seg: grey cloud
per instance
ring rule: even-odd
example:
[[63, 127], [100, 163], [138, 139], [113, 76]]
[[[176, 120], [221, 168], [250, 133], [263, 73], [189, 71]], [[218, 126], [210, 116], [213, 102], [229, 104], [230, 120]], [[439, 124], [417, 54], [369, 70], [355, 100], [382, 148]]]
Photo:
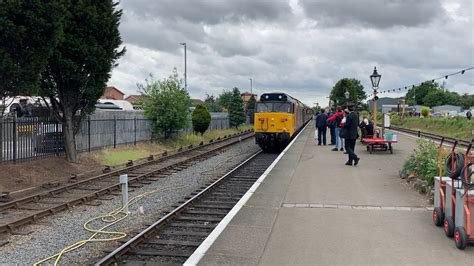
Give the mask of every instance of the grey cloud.
[[[472, 29], [473, 13], [471, 0], [443, 0], [441, 9], [438, 1], [428, 1], [435, 6], [423, 6], [427, 1], [377, 1], [381, 7], [385, 2], [399, 7], [384, 6], [380, 14], [375, 9], [359, 10], [368, 6], [368, 0], [357, 1], [360, 6], [355, 8], [349, 0], [339, 5], [341, 10], [336, 9], [330, 3], [310, 12], [308, 6], [316, 5], [306, 0], [299, 0], [307, 15], [295, 9], [290, 19], [286, 20], [273, 15], [271, 21], [262, 15], [251, 21], [252, 15], [236, 17], [233, 10], [219, 14], [213, 11], [223, 9], [222, 5], [234, 6], [231, 1], [191, 1], [181, 10], [164, 9], [153, 15], [160, 5], [151, 0], [149, 6], [145, 6], [144, 1], [128, 1], [121, 3], [125, 15], [120, 28], [128, 52], [120, 61], [119, 67], [114, 70], [111, 82], [129, 93], [134, 93], [136, 82], [142, 82], [150, 72], [158, 79], [167, 77], [175, 66], [182, 77], [184, 69], [182, 47], [177, 43], [185, 41], [188, 45], [187, 69], [190, 92], [193, 97], [203, 97], [207, 93], [217, 95], [223, 90], [236, 86], [244, 90], [249, 90], [249, 77], [254, 79], [254, 92], [261, 93], [268, 91], [285, 91], [309, 104], [326, 101], [325, 97], [338, 79], [345, 77], [353, 77], [360, 80], [370, 93], [369, 76], [375, 64], [383, 75], [381, 85], [388, 89], [457, 71], [474, 64], [474, 33]], [[472, 76], [463, 75], [457, 79], [449, 77], [448, 85], [465, 92], [473, 89]], [[202, 17], [202, 12], [195, 6], [205, 7], [211, 11], [209, 17]], [[400, 7], [408, 2], [411, 11]], [[335, 16], [334, 21], [327, 22], [329, 15]], [[278, 14], [284, 17], [286, 11]], [[315, 3], [327, 3], [320, 0]]]
[[217, 24], [226, 21], [263, 20], [276, 20], [292, 12], [287, 0], [265, 0], [261, 1], [253, 0], [234, 0], [230, 1], [218, 0], [162, 0], [158, 1], [154, 0], [130, 0], [121, 2], [121, 7], [128, 10], [138, 16], [168, 18], [178, 20], [183, 19], [194, 23]]
[[143, 19], [132, 14], [128, 14], [125, 10], [125, 20], [120, 24], [120, 29], [124, 42], [138, 45], [145, 48], [175, 53], [180, 49], [179, 43], [184, 41], [202, 43], [206, 35], [202, 25], [191, 23], [187, 21], [178, 21], [172, 22], [168, 20], [158, 19]]
[[427, 1], [419, 0], [349, 0], [345, 1], [333, 0], [300, 0], [300, 4], [304, 9], [305, 14], [309, 17], [317, 21], [324, 26], [338, 26], [354, 24], [359, 25], [370, 26], [378, 28], [387, 28], [395, 26], [403, 26], [412, 27], [428, 23], [436, 19], [439, 19], [444, 16], [444, 11], [439, 0], [431, 0]]

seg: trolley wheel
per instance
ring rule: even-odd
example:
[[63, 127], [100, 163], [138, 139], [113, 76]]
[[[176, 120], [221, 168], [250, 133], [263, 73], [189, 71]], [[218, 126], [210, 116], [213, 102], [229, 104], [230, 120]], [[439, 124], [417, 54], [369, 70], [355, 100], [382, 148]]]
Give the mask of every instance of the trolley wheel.
[[444, 230], [447, 237], [453, 237], [454, 233], [454, 222], [452, 217], [450, 216], [446, 217], [445, 216], [444, 225]]
[[464, 227], [456, 227], [454, 233], [454, 237], [455, 243], [457, 248], [462, 250], [466, 248], [467, 244], [467, 237]]
[[444, 218], [444, 214], [440, 207], [435, 207], [433, 211], [433, 220], [435, 225], [437, 226], [441, 226], [443, 223]]

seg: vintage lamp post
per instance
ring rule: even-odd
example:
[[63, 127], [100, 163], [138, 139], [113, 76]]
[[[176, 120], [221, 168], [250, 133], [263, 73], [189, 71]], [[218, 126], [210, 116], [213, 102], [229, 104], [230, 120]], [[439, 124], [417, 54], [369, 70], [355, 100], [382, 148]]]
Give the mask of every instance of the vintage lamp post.
[[377, 99], [378, 101], [377, 92], [378, 88], [381, 77], [381, 75], [377, 73], [377, 70], [375, 66], [372, 75], [371, 74], [370, 77], [374, 93], [373, 91], [374, 98], [373, 96], [373, 103], [374, 129], [374, 139], [377, 135], [377, 130], [376, 132], [377, 124]]

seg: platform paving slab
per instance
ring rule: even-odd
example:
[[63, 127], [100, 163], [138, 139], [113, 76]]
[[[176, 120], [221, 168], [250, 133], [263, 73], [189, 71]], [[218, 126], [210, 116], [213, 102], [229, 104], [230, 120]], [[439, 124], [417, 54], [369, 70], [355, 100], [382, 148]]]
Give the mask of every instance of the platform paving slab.
[[365, 264], [378, 265], [382, 264], [413, 265], [437, 264], [450, 265], [474, 265], [474, 247], [469, 247], [462, 252], [455, 247], [453, 240], [445, 237], [442, 229], [434, 226], [431, 220], [431, 205], [419, 194], [404, 184], [397, 174], [405, 160], [416, 146], [416, 139], [399, 134], [399, 143], [394, 146], [394, 155], [387, 152], [368, 153], [363, 145], [357, 144], [356, 152], [361, 158], [360, 166], [354, 167], [344, 166], [347, 156], [339, 152], [330, 151], [334, 146], [317, 146], [313, 138], [314, 127], [309, 125], [269, 174], [249, 200], [212, 245], [201, 260], [198, 265], [328, 265]]

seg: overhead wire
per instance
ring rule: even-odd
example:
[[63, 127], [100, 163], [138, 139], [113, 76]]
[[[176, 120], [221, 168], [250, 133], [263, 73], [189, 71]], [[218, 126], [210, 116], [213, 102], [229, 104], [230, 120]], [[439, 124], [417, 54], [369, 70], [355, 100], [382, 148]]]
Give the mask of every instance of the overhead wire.
[[[433, 82], [437, 80], [444, 79], [448, 79], [448, 77], [461, 74], [462, 75], [466, 72], [472, 70], [474, 70], [474, 67], [470, 67], [458, 71], [456, 72], [440, 76], [436, 78], [426, 80], [418, 84], [420, 84], [421, 85], [427, 82]], [[416, 85], [415, 84], [411, 84], [409, 85], [401, 86], [397, 88], [391, 89], [385, 89], [384, 91], [380, 91], [376, 93], [379, 94], [381, 94], [393, 92], [399, 91], [403, 91], [402, 90], [403, 87], [406, 91], [408, 88], [412, 88], [415, 89]], [[371, 94], [368, 96], [369, 98], [373, 96], [373, 94]]]

